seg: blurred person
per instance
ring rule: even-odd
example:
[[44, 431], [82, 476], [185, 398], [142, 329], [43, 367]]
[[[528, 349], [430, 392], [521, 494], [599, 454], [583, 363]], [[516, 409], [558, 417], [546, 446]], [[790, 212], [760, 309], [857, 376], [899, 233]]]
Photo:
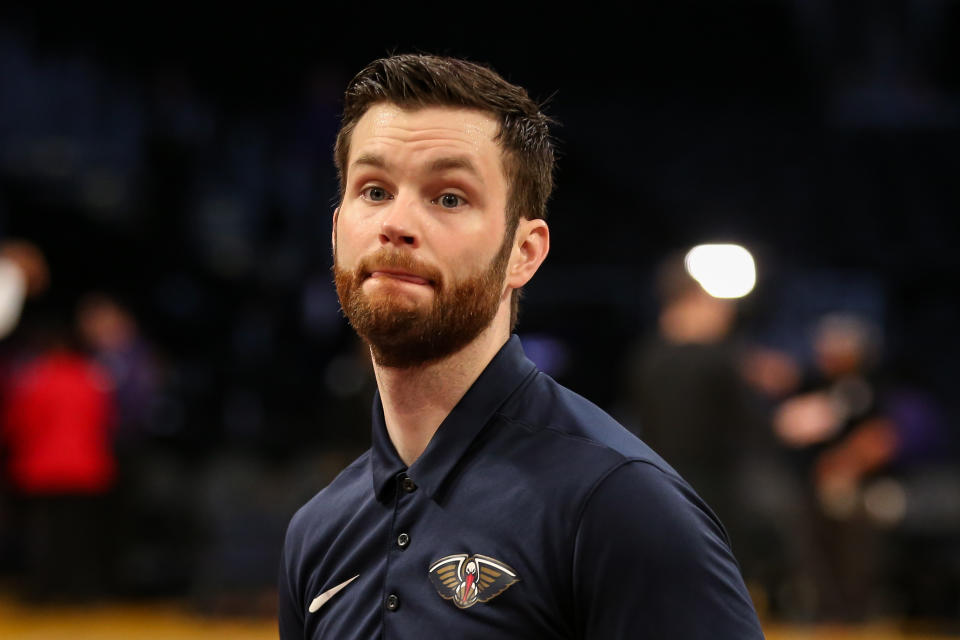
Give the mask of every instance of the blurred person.
[[[16, 337], [18, 328], [22, 325], [22, 316], [30, 311], [28, 303], [41, 297], [49, 287], [50, 275], [46, 256], [38, 246], [27, 240], [15, 238], [5, 238], [0, 243], [0, 388], [14, 357], [18, 341]], [[14, 508], [11, 504], [11, 498], [2, 481], [0, 481], [0, 572], [18, 566], [20, 553], [17, 548], [17, 532], [12, 525]], [[3, 465], [4, 450], [0, 445], [0, 469]], [[2, 394], [0, 394], [0, 412], [2, 409]]]
[[113, 407], [108, 373], [84, 356], [75, 345], [68, 327], [59, 314], [36, 317], [24, 329], [24, 343], [4, 379], [0, 443], [5, 459], [5, 475], [19, 512], [26, 575], [24, 595], [35, 600], [84, 600], [101, 595], [108, 579], [105, 545], [110, 532], [105, 528], [106, 500], [116, 481], [116, 464], [112, 444]]
[[116, 444], [122, 449], [134, 449], [154, 431], [160, 392], [160, 373], [157, 360], [150, 345], [141, 333], [136, 319], [130, 310], [109, 295], [93, 293], [83, 297], [77, 307], [77, 322], [78, 332], [84, 346], [104, 369], [109, 372], [114, 388], [114, 397], [116, 405]]
[[[738, 302], [711, 296], [687, 271], [683, 254], [671, 254], [658, 265], [654, 285], [659, 304], [656, 333], [639, 338], [625, 360], [621, 406], [627, 412], [629, 425], [651, 448], [672, 464], [727, 524], [731, 542], [753, 596], [766, 608], [775, 608], [774, 593], [787, 571], [787, 560], [783, 550], [785, 507], [790, 495], [788, 474], [765, 425], [766, 413], [746, 373], [761, 370], [745, 363], [758, 361], [759, 350], [736, 337]], [[763, 359], [762, 378], [769, 384], [791, 369], [781, 367], [768, 352]]]
[[484, 67], [452, 58], [404, 54], [372, 62], [349, 83], [335, 154], [342, 196], [333, 218], [334, 278], [344, 314], [369, 347], [378, 387], [373, 409], [373, 446], [295, 514], [289, 526], [281, 563], [279, 625], [281, 638], [460, 637], [537, 638], [762, 638], [762, 632], [719, 519], [669, 465], [602, 411], [537, 370], [513, 335], [519, 292], [540, 267], [550, 247], [545, 204], [552, 187], [553, 152], [546, 118], [525, 92]]
[[[169, 484], [170, 462], [159, 471], [157, 467], [166, 456], [161, 437], [169, 435], [161, 411], [163, 389], [162, 371], [152, 346], [144, 336], [132, 311], [115, 298], [103, 293], [89, 293], [82, 297], [76, 307], [75, 321], [78, 335], [83, 346], [97, 364], [108, 374], [115, 411], [111, 437], [117, 465], [117, 482], [110, 499], [109, 527], [115, 535], [112, 553], [112, 579], [116, 588], [125, 592], [144, 591], [162, 583], [168, 572], [173, 572], [175, 563], [144, 559], [163, 554], [181, 552], [188, 520], [181, 513], [184, 508], [182, 497], [163, 498], [154, 487]], [[158, 528], [176, 527], [178, 535], [158, 535]]]
[[683, 255], [677, 254], [664, 259], [658, 270], [656, 283], [660, 306], [656, 335], [642, 340], [627, 361], [626, 398], [639, 436], [678, 470], [718, 513], [724, 521], [730, 520], [738, 500], [734, 492], [734, 473], [749, 452], [746, 448], [749, 426], [755, 422], [744, 383], [739, 373], [740, 350], [732, 338], [737, 312], [736, 301], [711, 296], [686, 272]]
[[9, 335], [17, 327], [26, 299], [39, 297], [49, 286], [49, 268], [43, 252], [31, 242], [19, 239], [8, 239], [0, 243], [0, 339]]
[[884, 517], [870, 514], [865, 496], [869, 483], [883, 473], [919, 463], [944, 442], [941, 426], [929, 401], [923, 396], [885, 380], [881, 370], [882, 342], [880, 328], [858, 314], [837, 312], [820, 317], [812, 334], [813, 368], [797, 392], [780, 402], [773, 416], [774, 431], [781, 444], [792, 453], [797, 471], [806, 488], [807, 530], [797, 532], [801, 578], [809, 581], [816, 615], [837, 619], [858, 619], [881, 613], [888, 585], [884, 583], [886, 540], [878, 526]]
[[50, 282], [49, 266], [42, 250], [36, 245], [28, 240], [11, 238], [4, 241], [0, 245], [0, 258], [16, 265], [22, 272], [26, 288], [27, 297], [35, 298], [41, 295], [48, 289]]
[[818, 500], [825, 511], [842, 516], [859, 484], [866, 475], [888, 464], [893, 458], [896, 448], [895, 425], [881, 411], [881, 391], [877, 368], [880, 358], [879, 330], [866, 320], [852, 314], [830, 314], [819, 320], [813, 335], [814, 369], [800, 392], [784, 400], [777, 409], [774, 418], [775, 434], [784, 445], [801, 453], [800, 460], [810, 468]]

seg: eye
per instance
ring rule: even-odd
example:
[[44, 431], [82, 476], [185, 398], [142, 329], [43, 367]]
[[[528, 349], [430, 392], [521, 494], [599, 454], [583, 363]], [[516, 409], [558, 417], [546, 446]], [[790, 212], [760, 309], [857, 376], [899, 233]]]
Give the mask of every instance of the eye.
[[436, 200], [434, 201], [444, 208], [453, 209], [457, 208], [466, 204], [466, 200], [461, 196], [451, 193], [445, 193]]
[[361, 192], [361, 197], [374, 202], [380, 202], [388, 200], [392, 198], [391, 194], [388, 191], [381, 187], [375, 186], [365, 187]]

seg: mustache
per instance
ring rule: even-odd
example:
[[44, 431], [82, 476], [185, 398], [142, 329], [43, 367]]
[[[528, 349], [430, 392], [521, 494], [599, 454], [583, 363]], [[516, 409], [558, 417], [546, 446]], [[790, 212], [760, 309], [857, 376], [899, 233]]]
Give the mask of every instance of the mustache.
[[357, 267], [357, 274], [364, 279], [370, 276], [371, 272], [383, 270], [398, 270], [422, 278], [436, 285], [442, 284], [442, 275], [439, 269], [420, 260], [408, 253], [389, 249], [381, 249], [376, 252], [361, 259]]

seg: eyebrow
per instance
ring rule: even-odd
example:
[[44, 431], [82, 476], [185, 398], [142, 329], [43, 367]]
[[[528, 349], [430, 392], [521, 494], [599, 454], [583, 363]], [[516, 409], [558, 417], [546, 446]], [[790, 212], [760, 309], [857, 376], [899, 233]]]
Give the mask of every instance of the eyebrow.
[[453, 170], [463, 170], [471, 174], [481, 182], [483, 182], [482, 176], [476, 167], [470, 159], [464, 156], [451, 156], [438, 158], [429, 163], [428, 168], [429, 172], [439, 172]]
[[368, 153], [360, 155], [352, 164], [351, 166], [355, 166], [360, 165], [369, 166], [386, 170], [387, 164], [385, 160], [382, 156]]
[[[463, 170], [471, 174], [482, 183], [483, 179], [479, 171], [472, 161], [467, 156], [445, 156], [433, 160], [427, 166], [427, 171], [431, 173], [439, 173], [444, 171], [457, 170]], [[386, 170], [388, 169], [388, 164], [385, 158], [381, 155], [369, 153], [365, 153], [357, 157], [353, 162], [351, 166], [366, 166]]]

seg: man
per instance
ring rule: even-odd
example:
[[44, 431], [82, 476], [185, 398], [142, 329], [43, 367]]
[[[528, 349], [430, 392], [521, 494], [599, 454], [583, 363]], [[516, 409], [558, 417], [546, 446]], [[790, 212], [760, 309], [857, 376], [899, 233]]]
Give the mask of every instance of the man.
[[536, 370], [510, 332], [516, 320], [518, 292], [540, 267], [550, 247], [544, 207], [552, 186], [553, 153], [546, 118], [522, 90], [483, 67], [455, 59], [407, 55], [375, 61], [353, 78], [345, 95], [344, 116], [335, 151], [342, 196], [333, 221], [334, 273], [341, 305], [349, 321], [370, 347], [379, 391], [373, 410], [373, 446], [294, 516], [284, 546], [279, 589], [281, 638], [759, 638], [763, 636], [719, 521], [666, 463], [599, 409]]

